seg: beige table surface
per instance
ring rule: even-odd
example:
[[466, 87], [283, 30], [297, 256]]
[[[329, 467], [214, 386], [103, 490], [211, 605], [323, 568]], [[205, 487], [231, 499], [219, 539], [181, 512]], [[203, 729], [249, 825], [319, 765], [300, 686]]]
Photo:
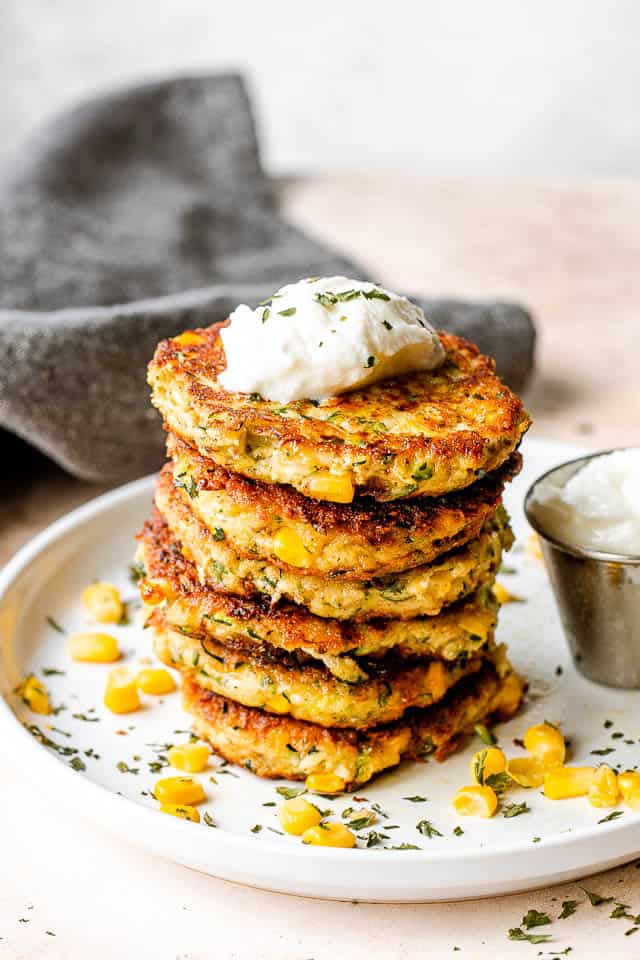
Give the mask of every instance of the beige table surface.
[[[546, 182], [429, 179], [390, 173], [351, 173], [291, 181], [283, 186], [283, 207], [288, 217], [362, 262], [382, 283], [404, 292], [475, 298], [513, 297], [531, 307], [540, 333], [537, 375], [525, 399], [535, 420], [534, 435], [597, 447], [640, 443], [640, 391], [636, 385], [640, 358], [640, 181]], [[617, 956], [640, 957], [640, 933], [626, 938], [627, 922], [609, 918], [610, 907], [582, 905], [574, 917], [553, 925], [554, 944], [538, 946], [507, 941], [506, 933], [531, 906], [557, 916], [562, 899], [585, 899], [575, 884], [538, 893], [450, 905], [384, 906], [309, 901], [235, 887], [146, 855], [82, 823], [71, 822], [47, 793], [47, 783], [36, 795], [17, 770], [0, 763], [0, 957], [27, 958], [213, 958], [385, 958], [545, 956], [572, 946], [571, 958], [601, 957], [604, 949], [615, 949]], [[17, 440], [0, 475], [0, 564], [47, 523], [104, 489], [71, 479]], [[633, 914], [640, 912], [640, 871], [631, 865], [588, 880], [585, 886], [629, 904]]]

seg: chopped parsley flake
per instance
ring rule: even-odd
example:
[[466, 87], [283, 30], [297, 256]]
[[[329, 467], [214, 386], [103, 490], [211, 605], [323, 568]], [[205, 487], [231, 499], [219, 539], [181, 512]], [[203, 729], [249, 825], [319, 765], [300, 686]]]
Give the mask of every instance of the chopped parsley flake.
[[600, 824], [612, 821], [617, 819], [623, 815], [623, 810], [615, 810], [610, 813], [604, 817], [597, 821], [599, 825]]
[[285, 317], [289, 317], [295, 315], [297, 311], [297, 307], [291, 307], [281, 311], [278, 311], [278, 315]]
[[57, 632], [64, 635], [66, 632], [64, 628], [51, 616], [46, 616], [46, 622]]
[[552, 922], [550, 917], [546, 913], [538, 911], [534, 909], [530, 909], [522, 918], [522, 924], [526, 929], [530, 929], [534, 927], [546, 925]]
[[575, 900], [567, 900], [562, 902], [562, 910], [557, 919], [565, 919], [571, 916], [576, 912], [579, 902]]
[[509, 803], [502, 808], [502, 815], [507, 818], [515, 817], [530, 811], [530, 809], [526, 802], [522, 802], [520, 803]]
[[593, 907], [597, 907], [605, 903], [613, 902], [614, 898], [613, 896], [608, 897], [604, 897], [595, 892], [590, 891], [583, 887], [581, 887], [582, 891], [588, 896], [590, 902]]
[[304, 787], [292, 787], [280, 786], [276, 788], [276, 792], [280, 795], [287, 799], [292, 799], [297, 797], [306, 792]]
[[428, 838], [439, 837], [443, 836], [441, 832], [428, 820], [421, 820], [416, 824], [416, 828], [420, 834]]
[[517, 927], [509, 929], [508, 934], [508, 939], [518, 941], [526, 941], [532, 944], [539, 944], [551, 940], [551, 935], [547, 934], [531, 934], [525, 933], [521, 928]]
[[375, 364], [376, 360], [375, 356], [372, 355], [367, 358], [367, 360], [365, 364], [365, 368], [372, 368]]

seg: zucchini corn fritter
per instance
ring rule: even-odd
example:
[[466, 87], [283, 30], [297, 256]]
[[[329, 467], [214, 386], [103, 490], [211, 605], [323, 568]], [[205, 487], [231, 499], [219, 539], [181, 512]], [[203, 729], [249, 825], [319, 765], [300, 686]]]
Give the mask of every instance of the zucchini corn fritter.
[[439, 556], [475, 538], [499, 504], [504, 487], [521, 469], [521, 457], [516, 453], [499, 469], [480, 480], [467, 490], [436, 498], [422, 497], [383, 503], [363, 496], [348, 504], [339, 504], [306, 498], [291, 486], [260, 483], [232, 473], [208, 460], [189, 444], [170, 435], [168, 442], [168, 452], [173, 464], [173, 483], [189, 495], [193, 514], [239, 555], [249, 559], [264, 558], [282, 568], [317, 576], [359, 579], [399, 572], [429, 563]]
[[250, 640], [295, 654], [298, 662], [322, 663], [334, 676], [349, 683], [368, 678], [362, 658], [378, 658], [391, 651], [397, 656], [412, 659], [435, 657], [448, 661], [477, 654], [494, 631], [497, 621], [498, 604], [488, 583], [458, 603], [446, 608], [437, 616], [398, 620], [344, 621], [319, 618], [299, 605], [283, 602], [273, 605], [263, 596], [244, 599], [199, 584], [194, 564], [186, 558], [179, 542], [174, 537], [156, 509], [139, 536], [138, 567], [146, 572], [139, 585], [145, 607], [162, 612], [165, 626], [172, 630], [225, 644], [236, 640]]
[[384, 617], [403, 619], [436, 614], [443, 608], [477, 589], [483, 581], [493, 577], [500, 565], [503, 550], [511, 546], [512, 536], [504, 508], [499, 507], [485, 524], [479, 536], [454, 552], [440, 556], [430, 564], [417, 567], [403, 573], [365, 580], [345, 580], [337, 577], [323, 578], [283, 569], [268, 560], [242, 558], [195, 516], [187, 494], [174, 486], [171, 468], [169, 464], [162, 469], [157, 483], [156, 504], [175, 537], [186, 547], [198, 570], [200, 580], [219, 590], [241, 596], [265, 594], [274, 602], [284, 598], [302, 606], [320, 617], [362, 620]]
[[431, 497], [466, 488], [485, 473], [499, 468], [516, 448], [531, 422], [520, 401], [495, 375], [493, 361], [482, 355], [474, 345], [452, 334], [439, 334], [447, 356], [437, 370], [416, 372], [321, 401], [303, 400], [284, 405], [253, 395], [230, 393], [219, 386], [216, 379], [226, 363], [217, 325], [161, 342], [148, 369], [153, 401], [171, 433], [192, 443], [207, 459], [234, 472], [267, 483], [289, 484], [306, 496], [326, 499], [351, 502], [354, 489], [383, 501], [423, 495]]
[[218, 326], [186, 333], [160, 344], [148, 371], [154, 402], [164, 416], [170, 458], [158, 477], [153, 514], [140, 533], [136, 562], [140, 590], [158, 659], [182, 673], [185, 708], [192, 714], [194, 731], [224, 757], [262, 776], [301, 779], [313, 773], [334, 773], [351, 789], [404, 759], [445, 758], [476, 723], [512, 716], [521, 701], [523, 685], [494, 636], [499, 606], [491, 589], [503, 554], [514, 541], [500, 495], [522, 464], [516, 448], [530, 421], [520, 402], [495, 376], [492, 362], [462, 339], [441, 333], [447, 359], [438, 370], [410, 374], [324, 401], [298, 401], [284, 406], [220, 389], [216, 379], [225, 362]]

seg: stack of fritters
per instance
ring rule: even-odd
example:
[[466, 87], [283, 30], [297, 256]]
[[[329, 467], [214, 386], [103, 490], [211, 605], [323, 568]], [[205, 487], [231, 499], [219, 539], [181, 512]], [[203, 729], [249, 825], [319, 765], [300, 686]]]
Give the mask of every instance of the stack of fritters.
[[503, 553], [513, 540], [501, 499], [504, 484], [521, 468], [516, 448], [529, 422], [519, 400], [495, 377], [491, 362], [464, 340], [442, 333], [447, 359], [437, 371], [416, 373], [327, 400], [280, 404], [222, 390], [215, 379], [225, 363], [217, 326], [184, 334], [160, 344], [149, 369], [154, 404], [163, 412], [170, 459], [158, 478], [154, 514], [140, 535], [141, 590], [160, 659], [181, 671], [186, 708], [193, 714], [194, 729], [225, 757], [265, 776], [303, 778], [314, 772], [335, 773], [352, 787], [406, 758], [445, 757], [474, 724], [515, 712], [523, 687], [494, 638], [498, 607], [491, 589]]

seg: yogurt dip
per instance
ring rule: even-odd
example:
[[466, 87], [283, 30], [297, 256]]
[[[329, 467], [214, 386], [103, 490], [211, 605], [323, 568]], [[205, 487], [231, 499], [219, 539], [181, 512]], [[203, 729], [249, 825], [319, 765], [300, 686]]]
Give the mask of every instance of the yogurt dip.
[[413, 371], [434, 369], [444, 360], [444, 351], [436, 331], [426, 319], [422, 310], [406, 298], [371, 283], [342, 277], [306, 279], [283, 287], [255, 309], [243, 304], [237, 307], [230, 316], [230, 324], [219, 332], [226, 355], [226, 368], [218, 377], [219, 384], [228, 391], [259, 394], [264, 399], [286, 403], [296, 400], [333, 396], [389, 378]]
[[540, 525], [551, 535], [564, 543], [585, 549], [628, 556], [640, 556], [640, 448], [631, 448], [593, 457], [562, 486], [551, 478], [539, 481], [531, 506]]

